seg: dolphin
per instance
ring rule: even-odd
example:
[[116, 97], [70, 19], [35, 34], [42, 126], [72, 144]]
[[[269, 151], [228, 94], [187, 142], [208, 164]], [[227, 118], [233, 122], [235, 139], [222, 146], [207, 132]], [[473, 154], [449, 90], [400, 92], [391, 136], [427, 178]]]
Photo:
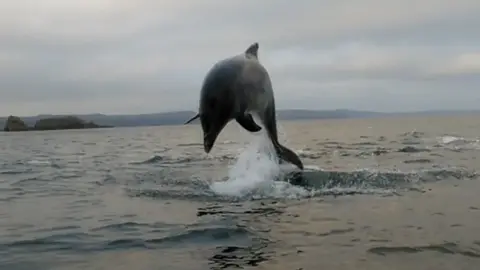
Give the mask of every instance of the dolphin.
[[248, 47], [243, 53], [219, 61], [206, 73], [200, 93], [199, 112], [183, 124], [186, 125], [198, 118], [200, 118], [204, 139], [204, 151], [208, 154], [211, 150], [219, 134], [229, 121], [235, 119], [238, 124], [248, 131], [254, 133], [262, 129], [253, 119], [252, 114], [257, 115], [265, 128], [279, 158], [284, 161], [291, 163], [303, 171], [304, 167], [299, 157], [291, 150], [279, 143], [278, 138], [275, 103], [273, 89], [269, 74], [264, 66], [259, 62], [258, 55], [259, 43], [255, 42]]

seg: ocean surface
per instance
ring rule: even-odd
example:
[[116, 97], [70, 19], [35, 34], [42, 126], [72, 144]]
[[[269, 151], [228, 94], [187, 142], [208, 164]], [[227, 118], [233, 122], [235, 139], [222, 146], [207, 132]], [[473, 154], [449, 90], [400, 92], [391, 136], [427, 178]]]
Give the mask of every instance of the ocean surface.
[[479, 269], [480, 257], [480, 116], [400, 118], [279, 122], [281, 142], [298, 153], [307, 167], [302, 177], [290, 173], [295, 168], [288, 164], [278, 165], [262, 132], [255, 134], [248, 133], [232, 121], [222, 133], [210, 155], [203, 152], [201, 127], [197, 125], [11, 133], [0, 133], [0, 270], [79, 269], [295, 269], [409, 269]]

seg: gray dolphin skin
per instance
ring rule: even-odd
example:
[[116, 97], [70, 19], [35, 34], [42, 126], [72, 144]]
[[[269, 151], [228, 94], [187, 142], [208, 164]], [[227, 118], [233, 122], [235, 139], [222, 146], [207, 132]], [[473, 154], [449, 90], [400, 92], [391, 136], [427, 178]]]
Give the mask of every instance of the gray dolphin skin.
[[206, 153], [210, 152], [218, 136], [228, 122], [234, 119], [245, 129], [253, 133], [260, 131], [261, 127], [253, 120], [252, 113], [257, 115], [265, 128], [279, 158], [294, 165], [303, 171], [304, 167], [299, 157], [291, 150], [279, 143], [278, 138], [275, 103], [272, 85], [268, 72], [258, 59], [259, 44], [255, 42], [242, 53], [218, 62], [209, 70], [204, 80], [200, 93], [199, 112], [183, 124], [187, 124], [200, 117], [204, 138], [204, 149]]

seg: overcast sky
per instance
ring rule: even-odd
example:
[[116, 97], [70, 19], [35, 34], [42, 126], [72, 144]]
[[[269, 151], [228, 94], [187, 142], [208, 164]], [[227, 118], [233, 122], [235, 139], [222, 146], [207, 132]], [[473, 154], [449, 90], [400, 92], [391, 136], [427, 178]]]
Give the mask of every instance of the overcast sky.
[[385, 111], [403, 111], [429, 109], [480, 109], [480, 0], [234, 0], [182, 0], [19, 0], [13, 1], [1, 0], [0, 5], [0, 115], [35, 115], [41, 113], [144, 113], [177, 110], [197, 110], [200, 88], [204, 75], [216, 61], [242, 52], [253, 42], [260, 43], [259, 58], [270, 72], [278, 108], [331, 109], [342, 108]]

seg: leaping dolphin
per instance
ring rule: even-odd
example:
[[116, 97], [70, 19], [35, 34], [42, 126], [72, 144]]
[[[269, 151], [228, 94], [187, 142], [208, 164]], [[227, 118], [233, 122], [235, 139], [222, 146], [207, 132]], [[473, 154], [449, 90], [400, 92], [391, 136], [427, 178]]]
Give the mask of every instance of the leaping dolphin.
[[256, 114], [262, 122], [279, 158], [293, 164], [303, 171], [304, 167], [302, 162], [296, 153], [279, 143], [278, 138], [274, 94], [270, 77], [265, 67], [259, 62], [258, 55], [259, 44], [255, 42], [242, 53], [217, 62], [208, 72], [203, 82], [200, 94], [199, 112], [185, 123], [185, 125], [200, 117], [204, 138], [204, 149], [206, 153], [210, 152], [219, 134], [229, 121], [234, 119], [245, 129], [251, 132], [258, 132], [262, 128], [253, 120], [252, 113]]

